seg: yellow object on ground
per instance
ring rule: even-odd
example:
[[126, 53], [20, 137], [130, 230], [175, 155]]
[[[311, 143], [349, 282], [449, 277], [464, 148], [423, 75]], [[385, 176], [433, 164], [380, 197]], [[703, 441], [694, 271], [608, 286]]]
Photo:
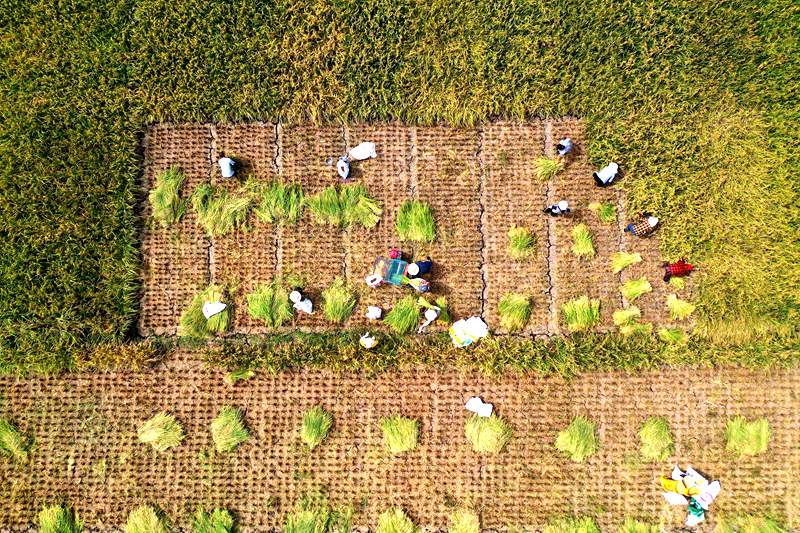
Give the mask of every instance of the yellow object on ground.
[[666, 491], [673, 492], [686, 496], [694, 496], [700, 494], [700, 489], [696, 487], [687, 487], [682, 480], [675, 480], [662, 476], [659, 479], [661, 485]]

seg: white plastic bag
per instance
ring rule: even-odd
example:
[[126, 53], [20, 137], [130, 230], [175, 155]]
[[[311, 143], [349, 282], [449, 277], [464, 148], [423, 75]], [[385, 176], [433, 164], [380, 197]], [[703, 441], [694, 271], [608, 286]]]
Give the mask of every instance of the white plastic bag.
[[378, 343], [377, 339], [369, 333], [365, 333], [367, 334], [362, 335], [359, 340], [359, 344], [366, 349], [370, 349], [377, 345]]
[[373, 158], [377, 157], [376, 151], [376, 147], [375, 143], [369, 142], [362, 142], [357, 146], [353, 148], [349, 151], [349, 157], [354, 160], [364, 160], [369, 158]]
[[367, 311], [365, 315], [367, 319], [373, 320], [377, 320], [381, 318], [382, 314], [382, 308], [375, 306], [368, 306]]
[[493, 411], [493, 404], [483, 402], [480, 397], [472, 397], [465, 403], [465, 408], [469, 411], [474, 413], [481, 417], [490, 417]]
[[688, 500], [683, 495], [673, 492], [663, 492], [662, 494], [666, 501], [671, 505], [688, 505]]
[[208, 302], [203, 305], [202, 310], [203, 314], [206, 319], [210, 319], [211, 317], [220, 313], [227, 308], [227, 304], [220, 302]]
[[489, 331], [485, 322], [479, 317], [470, 317], [472, 318], [459, 320], [452, 325], [449, 331], [453, 344], [459, 347], [463, 347], [468, 346], [478, 340], [487, 336]]

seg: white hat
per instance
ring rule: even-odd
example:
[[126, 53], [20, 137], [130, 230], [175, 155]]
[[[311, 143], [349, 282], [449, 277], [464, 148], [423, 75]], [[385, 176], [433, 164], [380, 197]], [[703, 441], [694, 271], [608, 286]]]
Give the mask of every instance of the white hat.
[[568, 209], [568, 202], [565, 200], [563, 200], [558, 202], [558, 208], [562, 211], [566, 211], [564, 210]]
[[659, 222], [659, 221], [658, 217], [653, 216], [649, 216], [647, 220], [650, 227], [655, 227]]
[[294, 303], [298, 303], [302, 300], [302, 296], [300, 292], [296, 290], [294, 290], [290, 292], [289, 296], [289, 300]]
[[407, 271], [409, 275], [416, 276], [419, 272], [419, 267], [416, 263], [412, 263], [408, 265]]

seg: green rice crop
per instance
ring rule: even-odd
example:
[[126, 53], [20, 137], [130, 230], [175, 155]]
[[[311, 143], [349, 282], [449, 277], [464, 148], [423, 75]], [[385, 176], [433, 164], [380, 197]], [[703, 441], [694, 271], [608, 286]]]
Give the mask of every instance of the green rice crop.
[[436, 225], [432, 210], [428, 204], [417, 200], [411, 200], [403, 203], [398, 212], [395, 224], [399, 239], [403, 241], [430, 243], [434, 241], [436, 234]]
[[302, 188], [299, 184], [278, 182], [265, 183], [252, 180], [247, 183], [245, 187], [253, 196], [255, 206], [253, 211], [257, 218], [265, 223], [294, 225], [301, 219], [305, 205], [305, 197]]
[[369, 197], [366, 187], [361, 183], [342, 186], [339, 191], [340, 201], [344, 215], [344, 222], [346, 226], [358, 225], [367, 228], [372, 228], [376, 226], [380, 220], [383, 212], [381, 203]]
[[769, 440], [771, 436], [771, 432], [767, 418], [762, 418], [749, 422], [743, 416], [738, 416], [728, 421], [725, 432], [726, 440], [726, 449], [733, 452], [739, 456], [749, 455], [750, 456], [757, 455], [767, 450]]
[[642, 261], [642, 256], [638, 253], [629, 253], [622, 251], [613, 253], [611, 258], [612, 272], [616, 274], [620, 272], [631, 265]]
[[322, 225], [328, 225], [340, 227], [344, 224], [344, 214], [340, 200], [339, 193], [336, 186], [329, 186], [313, 196], [306, 196], [305, 201], [306, 205], [311, 212], [316, 223]]
[[293, 512], [287, 515], [283, 533], [328, 533], [330, 529], [330, 512], [326, 508], [322, 509], [304, 509]]
[[674, 444], [672, 435], [668, 421], [663, 417], [649, 417], [643, 424], [639, 431], [639, 438], [641, 443], [640, 450], [642, 456], [648, 459], [656, 461], [665, 461], [673, 452], [674, 448]]
[[475, 452], [485, 454], [500, 454], [510, 441], [513, 435], [513, 430], [502, 418], [494, 414], [488, 417], [482, 417], [474, 414], [465, 422], [465, 434], [472, 446]]
[[263, 321], [267, 327], [274, 328], [280, 328], [283, 324], [291, 321], [293, 317], [293, 309], [288, 297], [288, 291], [279, 281], [274, 281], [270, 284], [263, 284], [256, 287], [253, 292], [247, 295], [248, 312], [252, 318]]
[[593, 328], [600, 321], [600, 301], [596, 299], [590, 299], [585, 295], [567, 302], [562, 307], [562, 313], [569, 332], [585, 332]]
[[181, 426], [175, 418], [166, 412], [160, 412], [139, 426], [138, 431], [138, 440], [143, 443], [149, 444], [159, 452], [163, 452], [171, 448], [177, 447], [184, 439], [184, 434]]
[[723, 515], [716, 518], [717, 525], [714, 533], [788, 533], [790, 530], [774, 518], [764, 515], [741, 514], [735, 515]]
[[535, 254], [536, 250], [536, 237], [528, 228], [512, 225], [508, 232], [508, 246], [507, 251], [509, 255], [513, 260], [520, 261], [529, 258]]
[[554, 520], [547, 524], [542, 531], [544, 533], [601, 533], [601, 530], [593, 519], [589, 517], [566, 517]]
[[476, 512], [470, 509], [464, 508], [459, 508], [452, 512], [449, 517], [449, 522], [448, 533], [481, 533], [480, 519]]
[[688, 341], [686, 334], [683, 330], [676, 328], [671, 328], [663, 327], [658, 329], [658, 336], [660, 340], [668, 344], [674, 344], [679, 345], [684, 344]]
[[516, 332], [522, 330], [529, 320], [531, 313], [531, 306], [530, 297], [526, 295], [517, 293], [506, 293], [500, 300], [498, 304], [498, 312], [500, 319], [501, 326], [509, 332]]
[[126, 524], [124, 528], [124, 533], [168, 533], [168, 528], [165, 522], [158, 512], [152, 507], [148, 505], [143, 505], [138, 507], [129, 513]]
[[630, 303], [634, 301], [639, 297], [644, 294], [652, 291], [652, 287], [648, 280], [644, 277], [641, 278], [629, 280], [624, 283], [620, 286], [620, 291], [624, 298]]
[[641, 335], [651, 335], [653, 330], [653, 323], [631, 323], [620, 326], [619, 330], [620, 334], [624, 336]]
[[380, 419], [380, 426], [383, 433], [383, 439], [386, 449], [391, 453], [395, 454], [402, 453], [415, 449], [417, 445], [419, 426], [418, 420], [397, 416], [392, 416]]
[[375, 533], [417, 533], [417, 529], [401, 508], [392, 508], [379, 515], [378, 521]]
[[216, 450], [221, 453], [231, 452], [244, 442], [249, 438], [249, 433], [244, 424], [241, 412], [237, 409], [230, 406], [223, 406], [220, 410], [218, 416], [212, 421], [210, 429]]
[[83, 525], [74, 512], [61, 505], [52, 505], [54, 506], [44, 507], [38, 514], [39, 533], [81, 533], [83, 529]]
[[676, 290], [681, 290], [685, 288], [686, 284], [685, 278], [673, 276], [669, 280], [668, 284]]
[[673, 320], [683, 320], [689, 317], [695, 310], [695, 305], [678, 298], [675, 294], [670, 294], [667, 298], [667, 306], [670, 312], [670, 314]]
[[0, 453], [19, 462], [25, 461], [28, 457], [27, 440], [23, 434], [12, 424], [8, 420], [0, 419]]
[[354, 294], [345, 284], [341, 278], [337, 278], [329, 287], [322, 291], [322, 309], [325, 316], [329, 321], [339, 324], [343, 324], [351, 316], [356, 304], [356, 298]]
[[211, 236], [222, 236], [236, 229], [240, 229], [246, 225], [248, 215], [252, 205], [252, 199], [248, 196], [236, 196], [223, 189], [217, 189], [208, 184], [202, 184], [197, 187], [191, 198], [192, 205], [197, 215], [199, 224], [205, 229], [207, 234]]
[[577, 416], [572, 421], [568, 427], [560, 432], [557, 437], [555, 443], [555, 448], [567, 455], [575, 462], [581, 462], [598, 451], [599, 445], [595, 424], [582, 416]]
[[658, 525], [640, 521], [630, 517], [628, 517], [619, 529], [619, 533], [661, 533], [661, 529]]
[[415, 296], [410, 294], [399, 300], [385, 317], [384, 321], [394, 331], [399, 334], [406, 334], [412, 332], [415, 328], [419, 319], [419, 312], [418, 300]]
[[178, 331], [178, 336], [198, 338], [210, 336], [227, 331], [230, 325], [230, 306], [206, 320], [202, 310], [203, 306], [207, 303], [218, 302], [225, 302], [224, 292], [221, 287], [212, 284], [196, 296], [181, 316]]
[[250, 379], [256, 375], [256, 371], [250, 368], [244, 367], [229, 372], [225, 375], [224, 379], [229, 385], [233, 385], [239, 381], [247, 380]]
[[225, 509], [218, 508], [209, 513], [206, 512], [201, 509], [197, 510], [193, 517], [192, 529], [192, 533], [233, 533], [234, 529], [234, 520], [230, 512]]
[[630, 306], [630, 307], [613, 312], [612, 316], [614, 324], [617, 326], [622, 326], [632, 324], [637, 319], [641, 317], [641, 312], [639, 308], [635, 306]]
[[540, 157], [535, 160], [535, 168], [537, 177], [542, 181], [546, 181], [551, 179], [564, 168], [564, 164], [560, 159], [543, 157]]
[[444, 323], [451, 323], [451, 318], [448, 309], [447, 300], [445, 296], [440, 296], [435, 299], [433, 303], [430, 303], [424, 296], [420, 296], [417, 300], [417, 306], [424, 308], [430, 308], [439, 307], [439, 317], [436, 319]]
[[602, 202], [604, 203], [594, 202], [589, 205], [589, 209], [596, 213], [601, 222], [608, 224], [613, 224], [616, 220], [616, 206], [610, 202]]
[[313, 407], [304, 413], [300, 433], [301, 440], [312, 449], [313, 449], [323, 442], [327, 435], [333, 424], [333, 417], [319, 405], [318, 405]]
[[164, 227], [174, 224], [180, 221], [186, 212], [187, 203], [186, 199], [180, 199], [180, 192], [185, 180], [185, 176], [179, 167], [173, 166], [168, 169], [157, 176], [155, 186], [149, 193], [148, 198], [151, 206], [153, 218], [159, 222]]
[[594, 257], [596, 253], [593, 243], [593, 238], [589, 227], [585, 224], [582, 223], [575, 226], [572, 231], [573, 242], [572, 251], [576, 256], [583, 258], [590, 259]]

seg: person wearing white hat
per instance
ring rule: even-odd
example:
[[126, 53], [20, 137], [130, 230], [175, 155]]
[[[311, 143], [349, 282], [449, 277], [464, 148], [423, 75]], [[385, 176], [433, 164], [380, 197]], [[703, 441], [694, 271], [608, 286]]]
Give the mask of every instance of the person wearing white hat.
[[350, 166], [349, 159], [346, 155], [339, 158], [336, 166], [338, 175], [344, 180], [346, 180], [349, 178], [350, 170]]
[[235, 161], [224, 154], [224, 152], [220, 152], [220, 159], [218, 160], [218, 164], [220, 168], [221, 174], [223, 178], [232, 178], [235, 173], [234, 169]]
[[568, 137], [561, 140], [556, 146], [556, 150], [559, 157], [564, 157], [572, 151], [573, 145], [572, 139]]
[[659, 223], [659, 218], [647, 213], [639, 214], [638, 219], [634, 222], [630, 223], [625, 227], [624, 231], [639, 237], [646, 237], [654, 231]]
[[558, 216], [569, 213], [571, 210], [566, 200], [562, 200], [555, 204], [551, 205], [545, 208], [543, 211], [545, 214], [549, 214], [551, 216]]
[[302, 294], [297, 290], [293, 290], [289, 295], [289, 299], [293, 304], [294, 309], [301, 312], [308, 314], [313, 314], [313, 304], [309, 298], [303, 298]]
[[407, 273], [410, 278], [420, 277], [420, 276], [431, 273], [432, 267], [432, 261], [429, 256], [423, 261], [417, 261], [408, 265], [407, 269]]
[[600, 187], [605, 187], [611, 185], [617, 178], [619, 174], [619, 165], [613, 162], [592, 174], [596, 185]]

